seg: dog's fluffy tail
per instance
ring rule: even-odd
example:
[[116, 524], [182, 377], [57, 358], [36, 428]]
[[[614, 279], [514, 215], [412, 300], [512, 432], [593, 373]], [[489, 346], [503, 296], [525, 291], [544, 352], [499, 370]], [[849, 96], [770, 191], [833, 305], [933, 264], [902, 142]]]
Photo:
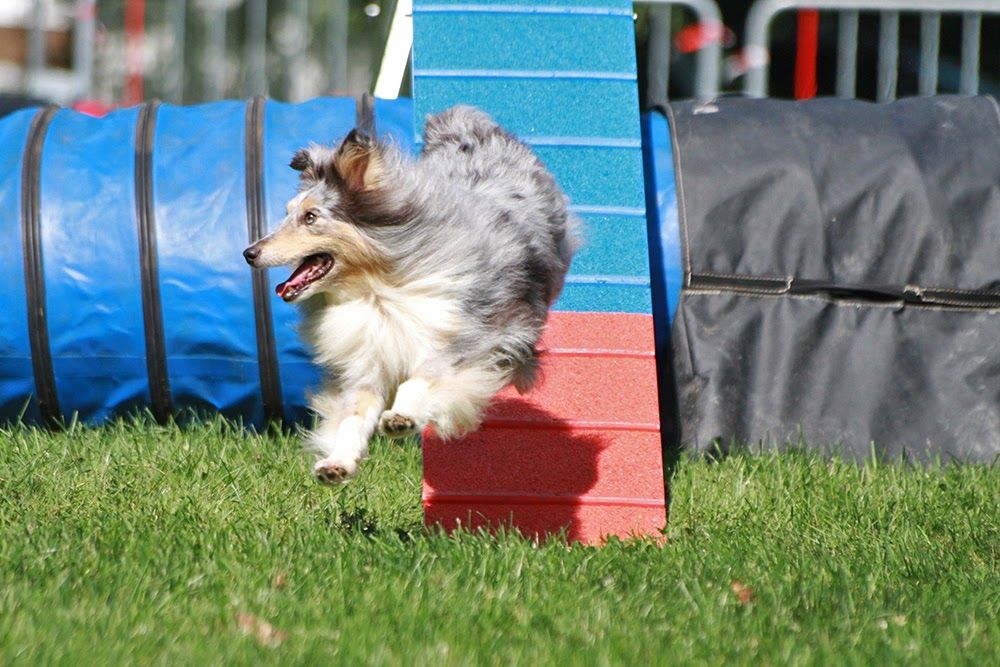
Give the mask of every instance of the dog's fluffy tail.
[[494, 369], [481, 367], [466, 367], [459, 369], [435, 382], [432, 391], [431, 421], [439, 435], [445, 439], [450, 439], [479, 428], [487, 404], [508, 382], [508, 376]]

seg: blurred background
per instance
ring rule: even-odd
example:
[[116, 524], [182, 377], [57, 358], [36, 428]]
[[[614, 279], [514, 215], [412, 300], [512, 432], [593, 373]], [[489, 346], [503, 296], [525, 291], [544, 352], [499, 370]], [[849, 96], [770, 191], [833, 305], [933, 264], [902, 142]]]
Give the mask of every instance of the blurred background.
[[0, 91], [11, 105], [27, 99], [70, 105], [79, 103], [89, 109], [127, 105], [154, 98], [174, 103], [191, 103], [261, 94], [292, 102], [328, 94], [351, 94], [371, 89], [379, 70], [396, 4], [395, 0], [5, 0], [0, 0]]
[[[1000, 92], [1000, 0], [860, 0], [838, 3], [863, 8], [846, 11], [790, 9], [769, 14], [765, 0], [692, 0], [673, 4], [641, 2], [635, 4], [640, 93], [646, 106], [662, 101], [664, 94], [671, 99], [691, 98], [696, 93], [698, 49], [719, 47], [717, 87], [724, 92], [744, 92], [747, 69], [756, 63], [765, 65], [768, 96], [784, 98], [838, 95], [873, 100], [879, 99], [879, 76], [882, 71], [883, 99], [922, 94], [972, 92], [996, 95]], [[766, 53], [755, 53], [748, 48], [748, 25], [752, 23], [752, 9], [765, 10], [758, 15], [768, 19]], [[721, 26], [697, 17], [691, 7], [714, 6], [721, 17]], [[854, 70], [853, 91], [845, 90], [844, 69]], [[805, 90], [796, 91], [796, 81], [807, 83]], [[967, 79], [963, 91], [963, 60]], [[803, 73], [803, 64], [814, 69]], [[809, 7], [808, 1], [793, 4]]]
[[[29, 104], [54, 102], [94, 113], [155, 98], [174, 103], [190, 103], [260, 94], [287, 101], [299, 101], [320, 95], [353, 94], [368, 90], [385, 97], [409, 94], [408, 57], [412, 29], [410, 0], [0, 0], [0, 113]], [[918, 13], [923, 3], [914, 0], [912, 11], [881, 13], [875, 0], [870, 11], [854, 12], [847, 22], [838, 12], [813, 13], [804, 23], [801, 11], [782, 11], [769, 22], [767, 55], [747, 48], [746, 26], [752, 2], [745, 0], [703, 0], [670, 4], [639, 2], [634, 5], [642, 106], [705, 92], [742, 92], [750, 66], [765, 64], [768, 95], [779, 97], [846, 94], [842, 68], [845, 49], [853, 49], [854, 95], [871, 99], [928, 93], [927, 52], [936, 57], [932, 88], [942, 93], [963, 91], [963, 62], [966, 88], [997, 95], [1000, 89], [1000, 13], [968, 15], [957, 12]], [[969, 61], [975, 60], [975, 80], [969, 84]], [[709, 5], [717, 18], [693, 10]], [[803, 80], [803, 57], [813, 64]], [[886, 53], [888, 41], [894, 42], [895, 53]], [[962, 0], [954, 0], [954, 9], [962, 9]]]

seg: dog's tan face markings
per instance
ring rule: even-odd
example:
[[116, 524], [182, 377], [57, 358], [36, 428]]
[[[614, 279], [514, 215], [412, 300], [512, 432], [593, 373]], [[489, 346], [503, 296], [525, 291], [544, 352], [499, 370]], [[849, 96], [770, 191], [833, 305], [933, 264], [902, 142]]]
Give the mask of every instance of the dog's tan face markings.
[[[286, 206], [286, 217], [276, 230], [253, 245], [248, 260], [257, 268], [280, 266], [307, 267], [321, 261], [324, 255], [332, 259], [332, 267], [323, 266], [324, 272], [304, 273], [300, 271], [298, 280], [308, 283], [301, 294], [345, 288], [351, 281], [368, 277], [386, 279], [389, 272], [389, 262], [373, 241], [340, 210], [357, 196], [378, 188], [384, 177], [385, 170], [380, 150], [373, 141], [352, 131], [336, 150], [315, 146], [297, 152], [289, 165], [301, 173], [301, 190]], [[286, 301], [299, 298], [299, 294], [287, 295]]]
[[315, 206], [315, 202], [310, 198], [306, 198], [300, 199], [300, 195], [290, 200], [286, 205], [286, 212], [287, 216], [292, 216], [296, 211], [311, 208]]
[[324, 276], [309, 286], [309, 293], [347, 287], [346, 283], [359, 278], [385, 276], [389, 264], [384, 256], [357, 226], [348, 221], [336, 218], [330, 211], [322, 206], [322, 200], [309, 189], [293, 197], [287, 204], [288, 214], [276, 230], [255, 244], [260, 253], [255, 263], [256, 267], [297, 266], [307, 258], [318, 254], [329, 254], [334, 260], [333, 268]]

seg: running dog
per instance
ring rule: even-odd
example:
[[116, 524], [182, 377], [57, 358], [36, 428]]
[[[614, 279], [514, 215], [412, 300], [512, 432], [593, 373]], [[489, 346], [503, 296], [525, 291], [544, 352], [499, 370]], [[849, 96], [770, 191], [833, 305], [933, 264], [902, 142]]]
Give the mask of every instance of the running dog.
[[570, 261], [579, 244], [578, 222], [567, 210], [567, 198], [531, 150], [474, 107], [456, 106], [426, 120], [423, 150], [415, 161], [392, 144], [356, 128], [335, 148], [312, 145], [295, 153], [290, 166], [300, 172], [300, 191], [288, 204], [286, 218], [274, 232], [244, 250], [245, 260], [254, 268], [284, 266], [297, 267], [275, 291], [286, 302], [300, 303], [305, 316], [301, 332], [326, 373], [324, 388], [309, 401], [319, 420], [306, 445], [320, 457], [313, 470], [321, 482], [336, 483], [354, 476], [376, 430], [394, 439], [420, 432], [430, 424], [445, 439], [477, 428], [489, 399], [510, 383], [523, 393], [534, 385], [539, 362], [536, 348], [551, 304], [559, 297]]

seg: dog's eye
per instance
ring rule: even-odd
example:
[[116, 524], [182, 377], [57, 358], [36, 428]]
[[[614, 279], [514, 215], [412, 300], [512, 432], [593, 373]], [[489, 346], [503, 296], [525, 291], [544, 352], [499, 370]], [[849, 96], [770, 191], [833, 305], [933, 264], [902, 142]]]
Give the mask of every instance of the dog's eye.
[[316, 219], [316, 214], [311, 211], [307, 211], [304, 215], [303, 219], [305, 224], [310, 225], [314, 223]]

